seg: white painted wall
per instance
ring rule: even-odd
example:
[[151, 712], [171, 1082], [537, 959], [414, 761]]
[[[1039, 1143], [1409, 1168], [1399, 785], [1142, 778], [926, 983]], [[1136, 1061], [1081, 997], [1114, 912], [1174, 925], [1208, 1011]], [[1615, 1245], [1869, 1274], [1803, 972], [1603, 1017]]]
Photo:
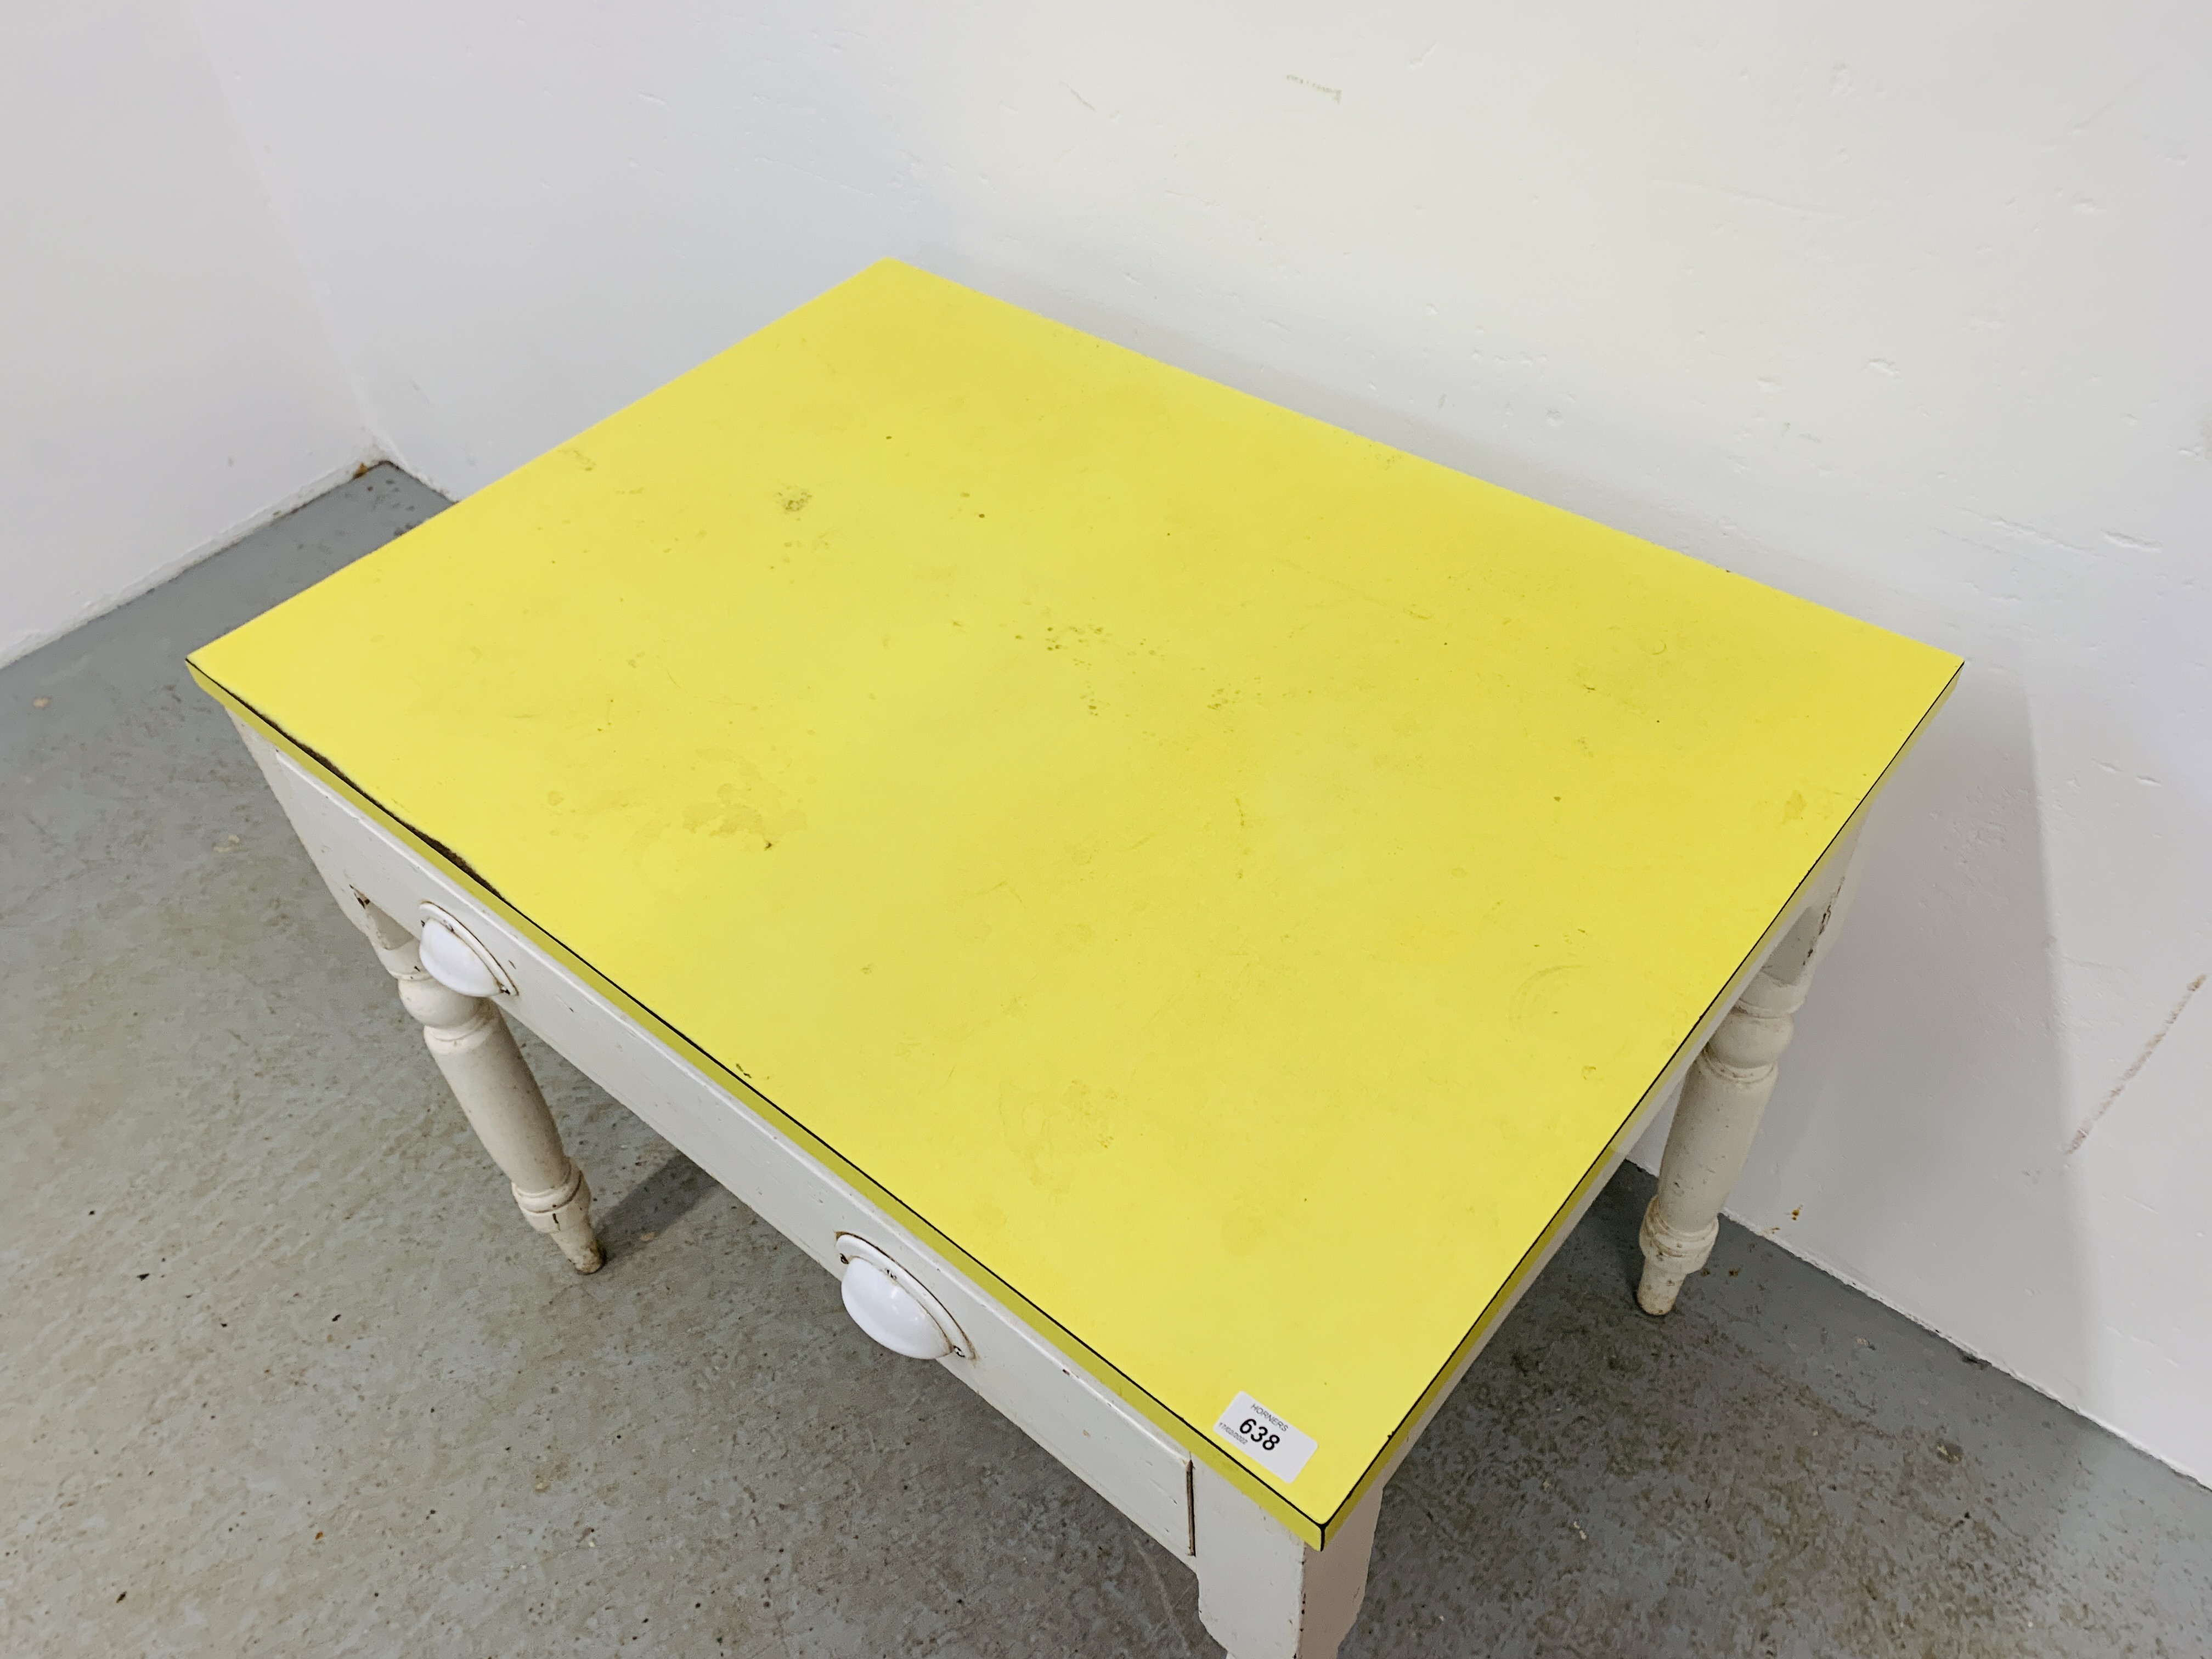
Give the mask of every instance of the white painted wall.
[[7, 661], [135, 593], [327, 485], [372, 452], [367, 428], [313, 305], [304, 274], [280, 232], [193, 24], [176, 0], [108, 0], [101, 5], [9, 5], [0, 21], [0, 662]]
[[1139, 348], [1959, 651], [1972, 660], [1965, 687], [1893, 792], [1850, 931], [1825, 970], [1736, 1205], [1737, 1216], [2197, 1475], [2211, 1480], [2212, 994], [2193, 1000], [2076, 1151], [2069, 1150], [2212, 958], [2212, 102], [2195, 82], [2212, 49], [2212, 13], [2181, 0], [1765, 7], [1707, 0], [1657, 10], [1627, 0], [1063, 8], [836, 3], [462, 6], [395, 0], [372, 28], [333, 0], [191, 0], [384, 442], [440, 488], [469, 490], [883, 252], [898, 253]]

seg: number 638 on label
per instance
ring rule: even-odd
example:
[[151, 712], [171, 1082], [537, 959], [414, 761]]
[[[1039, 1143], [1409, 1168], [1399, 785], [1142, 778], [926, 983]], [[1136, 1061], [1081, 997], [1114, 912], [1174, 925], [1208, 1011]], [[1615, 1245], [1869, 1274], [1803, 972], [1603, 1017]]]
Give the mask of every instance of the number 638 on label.
[[1316, 1449], [1318, 1443], [1241, 1390], [1231, 1401], [1214, 1426], [1214, 1432], [1249, 1460], [1285, 1481], [1295, 1480]]

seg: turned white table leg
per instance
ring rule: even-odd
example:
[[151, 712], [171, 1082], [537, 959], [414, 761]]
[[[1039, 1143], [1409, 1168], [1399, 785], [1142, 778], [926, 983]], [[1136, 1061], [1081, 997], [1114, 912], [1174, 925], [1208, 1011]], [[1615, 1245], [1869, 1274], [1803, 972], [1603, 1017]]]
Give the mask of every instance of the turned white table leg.
[[1664, 1151], [1657, 1186], [1641, 1226], [1640, 1243], [1645, 1262], [1636, 1297], [1644, 1311], [1656, 1316], [1670, 1311], [1686, 1278], [1705, 1266], [1717, 1237], [1719, 1212], [1741, 1172], [1776, 1080], [1778, 1059], [1794, 1035], [1794, 1019], [1842, 914], [1856, 849], [1845, 848], [1826, 889], [1814, 895], [1688, 1069]]
[[404, 1006], [422, 1025], [428, 1048], [474, 1131], [510, 1182], [517, 1203], [532, 1227], [551, 1237], [579, 1273], [592, 1273], [602, 1265], [603, 1255], [590, 1221], [591, 1194], [582, 1172], [567, 1153], [546, 1103], [502, 1017], [489, 999], [469, 996], [440, 983], [422, 965], [416, 938], [403, 925], [374, 906], [364, 904], [362, 920], [380, 960], [395, 979]]
[[1378, 1480], [1322, 1552], [1309, 1547], [1202, 1462], [1193, 1468], [1200, 1620], [1231, 1659], [1334, 1659], [1361, 1608], [1382, 1487]]

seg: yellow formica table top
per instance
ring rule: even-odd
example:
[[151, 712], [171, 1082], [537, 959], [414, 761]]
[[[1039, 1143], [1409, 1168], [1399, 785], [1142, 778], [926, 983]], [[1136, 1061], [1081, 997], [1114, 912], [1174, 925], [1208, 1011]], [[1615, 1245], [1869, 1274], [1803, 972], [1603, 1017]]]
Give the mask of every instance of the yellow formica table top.
[[[194, 655], [200, 680], [905, 1222], [1314, 1544], [1357, 1498], [1510, 1294], [1702, 1022], [1735, 993], [1778, 922], [1953, 684], [1954, 657], [1129, 352], [887, 260]], [[1316, 1443], [1295, 1479], [1228, 1449], [1212, 1425], [1242, 1393]]]

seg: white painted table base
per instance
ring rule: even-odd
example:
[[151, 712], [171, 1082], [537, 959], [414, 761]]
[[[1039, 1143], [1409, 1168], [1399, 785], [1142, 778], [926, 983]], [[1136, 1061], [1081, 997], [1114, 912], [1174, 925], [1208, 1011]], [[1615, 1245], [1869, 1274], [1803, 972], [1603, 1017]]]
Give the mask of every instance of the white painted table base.
[[590, 1221], [591, 1192], [581, 1170], [567, 1154], [550, 1112], [499, 1010], [490, 998], [476, 997], [442, 983], [423, 965], [416, 933], [358, 894], [356, 919], [396, 982], [404, 1007], [422, 1024], [428, 1050], [478, 1138], [510, 1181], [513, 1194], [528, 1224], [552, 1237], [579, 1273], [597, 1271], [605, 1259]]
[[1856, 838], [1835, 856], [1826, 879], [1820, 883], [1688, 1069], [1666, 1143], [1657, 1183], [1639, 1232], [1645, 1265], [1636, 1296], [1646, 1313], [1661, 1316], [1672, 1310], [1686, 1278], [1704, 1267], [1717, 1239], [1719, 1212], [1741, 1170], [1777, 1079], [1778, 1058], [1794, 1036], [1794, 1017], [1804, 1002], [1814, 969], [1833, 939], [1849, 899], [1856, 855]]
[[[1358, 1614], [1387, 1468], [1321, 1551], [1311, 1548], [1202, 1462], [1193, 1458], [830, 1170], [647, 1035], [567, 969], [477, 907], [473, 897], [245, 725], [240, 729], [325, 882], [394, 978], [441, 1072], [532, 1227], [550, 1236], [578, 1272], [593, 1272], [603, 1259], [590, 1223], [590, 1192], [507, 1029], [501, 1004], [833, 1273], [842, 1272], [836, 1239], [849, 1235], [870, 1240], [945, 1306], [971, 1350], [939, 1359], [1198, 1574], [1201, 1620], [1232, 1659], [1332, 1659]], [[1711, 1250], [1720, 1206], [1742, 1164], [1807, 985], [1840, 915], [1849, 856], [1816, 890], [1690, 1066], [1642, 1237], [1647, 1264], [1638, 1298], [1648, 1312], [1663, 1313]], [[503, 987], [490, 999], [450, 988], [425, 969], [410, 920], [425, 900], [452, 912], [496, 963]], [[1601, 1178], [1553, 1237], [1545, 1260], [1604, 1183]]]

